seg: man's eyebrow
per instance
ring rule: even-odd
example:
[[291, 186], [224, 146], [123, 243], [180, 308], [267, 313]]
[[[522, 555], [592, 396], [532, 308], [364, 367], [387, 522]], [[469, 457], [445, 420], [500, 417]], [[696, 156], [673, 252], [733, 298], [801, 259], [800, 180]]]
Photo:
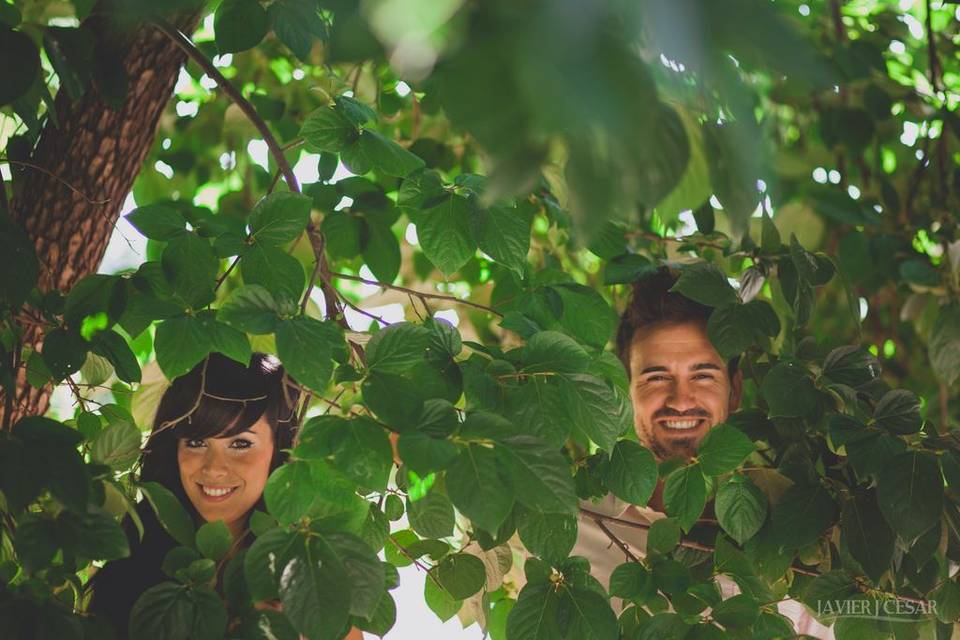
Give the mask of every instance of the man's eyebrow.
[[657, 372], [666, 372], [669, 370], [663, 366], [652, 366], [644, 369], [640, 372], [640, 376], [648, 373]]
[[706, 362], [701, 362], [703, 363], [698, 363], [692, 366], [691, 370], [695, 371], [704, 370], [713, 370], [722, 371], [721, 367], [714, 363]]

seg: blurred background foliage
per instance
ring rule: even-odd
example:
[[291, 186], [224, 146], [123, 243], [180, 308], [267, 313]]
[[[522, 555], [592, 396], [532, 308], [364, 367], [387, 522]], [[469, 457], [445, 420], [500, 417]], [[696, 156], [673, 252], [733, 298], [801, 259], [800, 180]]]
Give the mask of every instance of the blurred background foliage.
[[[455, 324], [464, 340], [504, 351], [543, 329], [557, 329], [596, 349], [605, 346], [630, 282], [659, 262], [705, 259], [721, 267], [745, 302], [761, 295], [785, 322], [772, 341], [779, 354], [820, 357], [839, 345], [863, 343], [880, 362], [885, 382], [918, 395], [924, 418], [943, 435], [957, 422], [956, 380], [960, 371], [960, 245], [956, 219], [960, 197], [958, 6], [931, 0], [776, 0], [516, 1], [426, 0], [224, 0], [220, 3], [119, 1], [0, 0], [0, 165], [4, 210], [31, 166], [31, 153], [43, 128], [57, 127], [52, 96], [97, 91], [107, 104], [121, 105], [128, 81], [111, 48], [139, 26], [199, 11], [195, 48], [248, 99], [273, 134], [311, 203], [311, 219], [324, 234], [333, 284], [344, 300], [348, 339], [362, 343], [382, 325], [434, 315]], [[310, 242], [277, 238], [305, 273], [290, 278], [228, 259], [247, 251], [246, 217], [265, 193], [288, 188], [263, 136], [235, 103], [225, 98], [206, 69], [191, 60], [181, 72], [145, 163], [122, 210], [147, 241], [123, 219], [118, 223], [100, 273], [157, 282], [147, 264], [164, 264], [175, 288], [181, 271], [187, 308], [224, 307], [242, 286], [264, 285], [281, 317], [293, 315], [315, 262]], [[144, 429], [168, 377], [201, 358], [200, 350], [154, 348], [158, 323], [184, 309], [127, 309], [99, 320], [78, 305], [74, 317], [109, 324], [82, 328], [84, 340], [109, 325], [131, 348], [143, 381], [104, 352], [62, 345], [66, 359], [24, 353], [30, 385], [44, 386], [80, 371], [74, 382], [58, 385], [51, 415], [68, 421], [87, 411], [74, 395], [127, 412]], [[176, 257], [168, 230], [148, 228], [160, 207], [213, 245]], [[346, 412], [361, 397], [352, 366], [336, 355], [337, 405]], [[12, 240], [0, 260], [11, 281], [37, 275]], [[278, 351], [273, 335], [221, 314], [217, 326], [241, 326], [254, 350]], [[786, 284], [782, 256], [812, 261], [810, 271]], [[323, 318], [327, 300], [307, 289], [306, 315]], [[30, 293], [6, 284], [8, 300], [22, 302]], [[58, 317], [56, 302], [46, 299], [38, 306]], [[758, 400], [758, 387], [748, 385], [748, 405]], [[194, 282], [208, 264], [207, 284]], [[306, 415], [327, 406], [317, 398]]]

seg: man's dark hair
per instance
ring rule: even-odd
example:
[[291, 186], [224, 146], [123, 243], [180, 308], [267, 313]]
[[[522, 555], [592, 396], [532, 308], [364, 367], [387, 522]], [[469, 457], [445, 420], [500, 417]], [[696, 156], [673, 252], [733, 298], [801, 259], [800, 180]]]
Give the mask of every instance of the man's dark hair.
[[[677, 292], [670, 291], [679, 277], [679, 270], [668, 266], [662, 266], [643, 276], [633, 283], [630, 301], [621, 315], [616, 338], [617, 354], [630, 377], [630, 349], [632, 341], [637, 331], [659, 324], [675, 324], [694, 321], [706, 324], [714, 308], [694, 301]], [[739, 357], [734, 357], [728, 363], [728, 373], [731, 378], [736, 374]]]

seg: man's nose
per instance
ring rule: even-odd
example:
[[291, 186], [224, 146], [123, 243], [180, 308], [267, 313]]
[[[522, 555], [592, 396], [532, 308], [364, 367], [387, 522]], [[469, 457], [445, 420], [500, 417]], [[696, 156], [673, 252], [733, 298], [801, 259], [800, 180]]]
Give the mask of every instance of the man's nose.
[[698, 407], [691, 386], [685, 380], [675, 380], [671, 386], [666, 405], [671, 408], [679, 412], [683, 412]]

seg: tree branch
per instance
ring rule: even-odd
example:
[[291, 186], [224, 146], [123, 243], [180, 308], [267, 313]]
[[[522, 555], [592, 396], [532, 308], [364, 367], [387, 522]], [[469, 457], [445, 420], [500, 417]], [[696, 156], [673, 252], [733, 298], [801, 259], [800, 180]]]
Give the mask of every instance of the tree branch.
[[349, 280], [380, 287], [404, 292], [421, 298], [422, 301], [425, 298], [444, 300], [453, 302], [473, 307], [493, 314], [499, 317], [503, 317], [503, 314], [490, 307], [471, 301], [458, 298], [454, 296], [419, 291], [398, 285], [394, 285], [367, 279], [357, 276], [335, 272], [330, 272], [331, 277]]

